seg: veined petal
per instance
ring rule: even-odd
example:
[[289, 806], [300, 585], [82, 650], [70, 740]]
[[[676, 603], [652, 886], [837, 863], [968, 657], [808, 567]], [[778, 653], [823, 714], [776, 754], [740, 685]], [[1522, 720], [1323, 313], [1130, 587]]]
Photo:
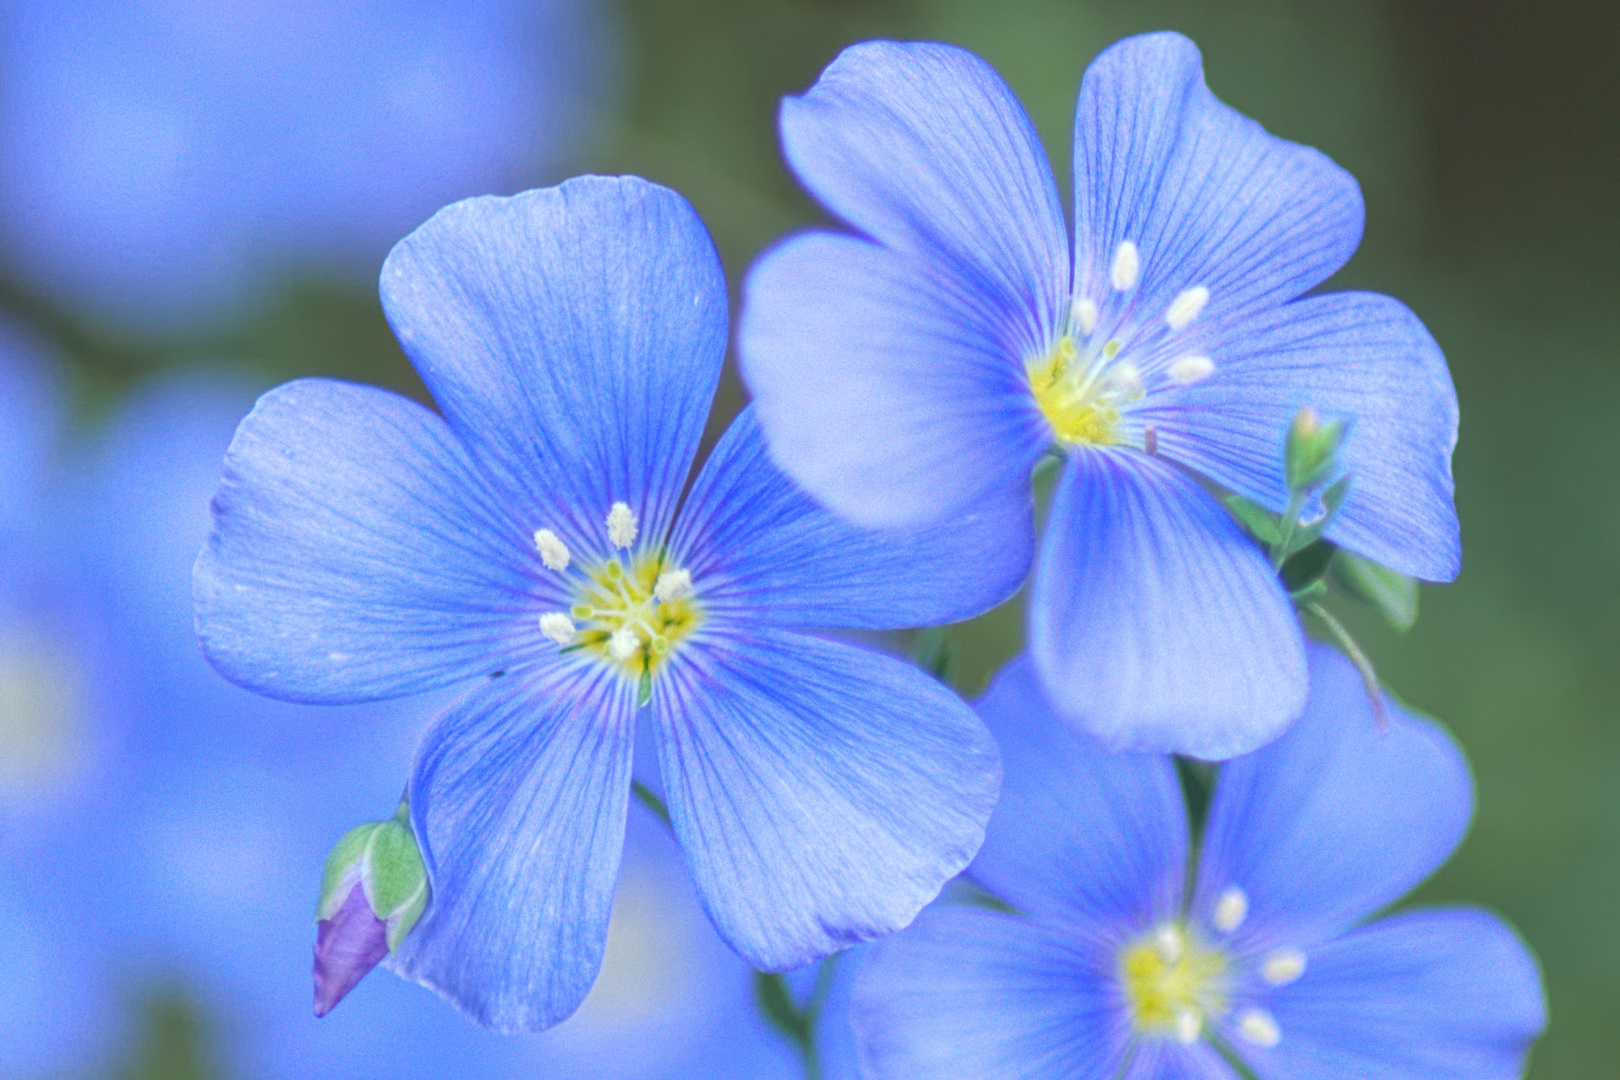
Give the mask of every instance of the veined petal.
[[1450, 463], [1458, 432], [1458, 403], [1445, 360], [1432, 337], [1409, 308], [1388, 297], [1358, 292], [1312, 297], [1208, 330], [1215, 375], [1194, 385], [1157, 392], [1136, 409], [1135, 417], [1156, 426], [1160, 452], [1279, 512], [1287, 497], [1283, 481], [1283, 442], [1288, 425], [1301, 406], [1350, 422], [1339, 456], [1352, 481], [1348, 499], [1325, 533], [1328, 538], [1400, 572], [1429, 580], [1452, 580], [1460, 567], [1460, 544]]
[[701, 602], [709, 616], [727, 616], [781, 625], [880, 629], [941, 624], [972, 617], [1010, 597], [1027, 573], [1033, 550], [1032, 506], [1026, 492], [1000, 492], [936, 525], [900, 530], [865, 530], [833, 515], [804, 493], [770, 461], [753, 406], [739, 415], [712, 452], [686, 501], [670, 542], [674, 558], [700, 582]]
[[1087, 927], [1097, 939], [1119, 939], [1180, 914], [1189, 842], [1184, 799], [1173, 763], [1163, 755], [1110, 753], [1099, 740], [1062, 722], [1045, 698], [1031, 659], [1022, 654], [1000, 672], [976, 707], [1001, 749], [1004, 773], [1001, 797], [970, 873], [1000, 899], [1022, 912]]
[[871, 41], [845, 48], [805, 95], [784, 99], [779, 116], [784, 155], [801, 182], [829, 211], [883, 246], [918, 256], [1001, 309], [1023, 312], [1035, 337], [1022, 345], [1041, 347], [1065, 309], [1069, 250], [1055, 185], [1038, 136], [1011, 91], [989, 65], [968, 51], [945, 44]]
[[1400, 898], [1435, 871], [1459, 844], [1473, 812], [1472, 784], [1465, 759], [1446, 731], [1386, 701], [1390, 731], [1380, 732], [1361, 678], [1347, 658], [1324, 644], [1309, 646], [1310, 698], [1303, 715], [1283, 737], [1257, 752], [1225, 764], [1220, 774], [1204, 838], [1193, 910], [1210, 913], [1222, 892], [1235, 885], [1248, 896], [1248, 915], [1237, 940], [1260, 948], [1278, 945], [1309, 949]]
[[790, 238], [765, 254], [749, 274], [739, 332], [740, 364], [778, 467], [836, 512], [868, 527], [899, 527], [930, 523], [986, 497], [1027, 490], [1029, 469], [1052, 436], [1031, 395], [1022, 360], [1039, 344], [1026, 308], [1009, 306], [933, 261], [889, 251], [861, 238], [813, 232]]
[[1360, 241], [1363, 203], [1355, 180], [1320, 152], [1270, 135], [1258, 124], [1218, 101], [1205, 85], [1198, 48], [1178, 33], [1153, 33], [1125, 39], [1097, 56], [1084, 75], [1076, 111], [1074, 158], [1076, 217], [1075, 296], [1103, 305], [1117, 289], [1112, 271], [1122, 243], [1134, 244], [1138, 269], [1130, 275], [1125, 309], [1141, 320], [1164, 318], [1180, 292], [1201, 286], [1209, 291], [1203, 318], [1229, 317], [1294, 299], [1342, 266]]
[[432, 890], [428, 910], [388, 963], [401, 974], [438, 991], [481, 1024], [505, 1032], [539, 1031], [572, 1014], [589, 990], [600, 965], [623, 842], [629, 794], [634, 726], [634, 687], [603, 666], [583, 661], [489, 681], [436, 722], [420, 746], [410, 785], [412, 823], [422, 847]]
[[1536, 961], [1509, 926], [1492, 914], [1468, 908], [1407, 912], [1361, 928], [1312, 952], [1308, 969], [1298, 981], [1273, 992], [1265, 1004], [1281, 1036], [1268, 1050], [1228, 1036], [1261, 1080], [1335, 1080], [1355, 1076], [1407, 1076], [1438, 1080], [1515, 1080], [1523, 1074], [1526, 1055], [1546, 1024], [1544, 993]]
[[0, 321], [0, 538], [14, 538], [37, 525], [37, 505], [46, 459], [63, 411], [58, 381], [39, 353], [38, 346], [8, 324]]
[[531, 655], [540, 640], [534, 614], [550, 588], [523, 559], [530, 547], [524, 524], [509, 517], [461, 445], [439, 417], [404, 398], [379, 390], [325, 380], [300, 380], [266, 393], [236, 431], [213, 506], [214, 526], [194, 574], [197, 633], [211, 662], [233, 681], [270, 695], [300, 701], [339, 703], [402, 695], [500, 669]]
[[582, 177], [508, 198], [479, 197], [447, 206], [393, 249], [382, 270], [382, 298], [390, 323], [448, 421], [493, 478], [499, 496], [518, 505], [550, 507], [552, 515], [529, 526], [550, 528], [574, 550], [611, 554], [603, 521], [613, 502], [623, 500], [637, 516], [644, 545], [662, 542], [697, 446], [721, 367], [727, 332], [726, 291], [714, 247], [692, 208], [676, 193], [635, 178]]
[[973, 712], [945, 687], [907, 664], [870, 651], [797, 633], [759, 629], [746, 636], [710, 633], [671, 659], [654, 686], [652, 705], [658, 723], [660, 763], [675, 829], [694, 873], [701, 898], [722, 936], [755, 967], [780, 971], [904, 927], [977, 852], [999, 787], [1000, 769], [994, 742]]
[[856, 978], [850, 1010], [864, 1075], [876, 1080], [1021, 1080], [1028, 1077], [1062, 1077], [1077, 1080], [1111, 1080], [1120, 1076], [1129, 1044], [1129, 1024], [1114, 982], [1112, 955], [1068, 938], [1049, 925], [999, 913], [965, 908], [938, 908], [924, 913], [912, 927], [873, 946]]
[[1209, 494], [1174, 467], [1135, 452], [1075, 450], [1059, 483], [1035, 573], [1030, 618], [1030, 651], [1054, 707], [1115, 749], [1183, 753], [1207, 759], [1224, 759], [1265, 744], [1299, 713], [1305, 698], [1303, 639], [1292, 607], [1268, 561]]

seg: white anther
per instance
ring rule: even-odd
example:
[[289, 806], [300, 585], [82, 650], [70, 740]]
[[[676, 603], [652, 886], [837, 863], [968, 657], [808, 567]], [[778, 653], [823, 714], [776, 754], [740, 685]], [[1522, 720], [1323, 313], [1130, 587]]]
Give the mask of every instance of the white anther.
[[1184, 1044], [1192, 1044], [1197, 1040], [1202, 1030], [1203, 1022], [1201, 1015], [1194, 1010], [1185, 1008], [1178, 1011], [1175, 1018], [1176, 1035], [1179, 1041]]
[[625, 502], [619, 501], [613, 503], [607, 516], [606, 521], [610, 542], [616, 547], [627, 550], [635, 541], [638, 531], [638, 524], [635, 514]]
[[1075, 299], [1071, 306], [1071, 318], [1083, 333], [1089, 334], [1096, 328], [1099, 317], [1099, 310], [1097, 305], [1089, 299]]
[[534, 541], [546, 568], [555, 571], [563, 571], [568, 567], [571, 557], [570, 552], [566, 545], [555, 533], [548, 529], [540, 529], [534, 533]]
[[1214, 372], [1215, 366], [1211, 359], [1199, 354], [1178, 359], [1168, 368], [1168, 375], [1171, 381], [1179, 385], [1189, 385], [1203, 380]]
[[1137, 245], [1128, 239], [1120, 243], [1116, 249], [1111, 266], [1110, 277], [1113, 288], [1118, 291], [1130, 290], [1136, 284], [1140, 268], [1140, 255]]
[[1192, 322], [1200, 313], [1209, 300], [1209, 289], [1203, 286], [1196, 286], [1178, 293], [1166, 313], [1166, 322], [1171, 330], [1180, 330]]
[[1279, 986], [1293, 982], [1302, 976], [1306, 968], [1306, 956], [1302, 952], [1292, 949], [1285, 949], [1272, 953], [1262, 964], [1262, 975], [1270, 985]]
[[641, 642], [638, 636], [628, 627], [622, 626], [611, 634], [608, 640], [608, 650], [613, 659], [620, 662], [628, 661], [639, 650]]
[[661, 572], [655, 584], [654, 595], [658, 602], [665, 603], [682, 599], [692, 592], [692, 581], [690, 573], [684, 569]]
[[1254, 1045], [1267, 1048], [1276, 1046], [1280, 1042], [1281, 1031], [1276, 1021], [1269, 1013], [1257, 1008], [1245, 1009], [1239, 1018], [1238, 1029], [1243, 1038]]
[[1157, 950], [1162, 958], [1166, 963], [1174, 964], [1181, 958], [1184, 948], [1184, 941], [1181, 931], [1176, 927], [1169, 924], [1160, 928], [1155, 935], [1155, 943]]
[[1128, 400], [1138, 400], [1145, 396], [1139, 370], [1136, 366], [1128, 361], [1123, 361], [1110, 368], [1106, 377], [1108, 383]]
[[1215, 904], [1212, 921], [1216, 929], [1224, 933], [1231, 933], [1240, 927], [1248, 914], [1248, 899], [1245, 892], [1240, 888], [1233, 886], [1223, 891]]
[[539, 622], [542, 633], [560, 646], [565, 647], [572, 643], [576, 634], [576, 627], [568, 615], [558, 612], [554, 612], [541, 615]]

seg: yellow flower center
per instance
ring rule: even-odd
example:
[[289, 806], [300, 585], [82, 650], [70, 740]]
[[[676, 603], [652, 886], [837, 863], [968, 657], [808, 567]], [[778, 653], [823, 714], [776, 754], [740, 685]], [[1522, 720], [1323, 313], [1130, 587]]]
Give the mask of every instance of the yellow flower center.
[[1196, 1041], [1208, 1018], [1222, 1014], [1226, 1008], [1225, 985], [1226, 959], [1220, 951], [1205, 946], [1178, 923], [1164, 926], [1125, 948], [1119, 956], [1119, 977], [1129, 1005], [1134, 1026], [1141, 1034], [1172, 1035], [1186, 1043]]
[[1141, 379], [1130, 362], [1115, 362], [1122, 344], [1117, 339], [1106, 342], [1095, 360], [1087, 360], [1079, 351], [1072, 336], [1064, 334], [1045, 356], [1033, 358], [1025, 367], [1034, 398], [1059, 441], [1071, 445], [1110, 445], [1119, 443], [1120, 405], [1142, 397]]
[[690, 575], [651, 554], [633, 563], [628, 571], [617, 558], [586, 571], [570, 615], [578, 624], [577, 644], [634, 677], [656, 671], [676, 643], [690, 635], [701, 622], [701, 610], [692, 595]]

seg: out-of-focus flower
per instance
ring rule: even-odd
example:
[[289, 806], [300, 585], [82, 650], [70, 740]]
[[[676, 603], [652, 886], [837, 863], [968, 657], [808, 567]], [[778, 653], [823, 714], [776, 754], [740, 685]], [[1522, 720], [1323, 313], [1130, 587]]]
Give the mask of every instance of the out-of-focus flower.
[[1311, 702], [1295, 726], [1270, 746], [1222, 767], [1200, 847], [1194, 888], [1184, 892], [1190, 832], [1175, 766], [1168, 757], [1111, 755], [1094, 739], [1059, 725], [1026, 658], [1001, 674], [979, 706], [1007, 754], [1005, 791], [972, 874], [1019, 915], [965, 907], [930, 911], [908, 930], [874, 947], [856, 983], [853, 1017], [864, 1062], [878, 1080], [1040, 1075], [1236, 1080], [1223, 1055], [1233, 1055], [1263, 1080], [1327, 1080], [1353, 1076], [1408, 1077], [1429, 1080], [1513, 1080], [1545, 1022], [1541, 980], [1533, 958], [1503, 920], [1477, 909], [1453, 907], [1408, 912], [1366, 922], [1430, 875], [1458, 844], [1472, 814], [1472, 785], [1461, 751], [1437, 725], [1390, 707], [1391, 729], [1380, 735], [1360, 677], [1340, 653], [1311, 646]]
[[[708, 927], [681, 874], [674, 846], [651, 821], [630, 828], [601, 980], [575, 1019], [542, 1037], [510, 1040], [479, 1030], [423, 989], [395, 979], [371, 979], [322, 1021], [310, 1015], [312, 903], [326, 853], [348, 828], [393, 806], [408, 775], [417, 728], [444, 705], [438, 696], [337, 711], [269, 700], [221, 680], [198, 652], [190, 615], [191, 565], [209, 530], [208, 503], [231, 432], [254, 396], [240, 385], [220, 378], [176, 374], [145, 388], [119, 410], [81, 469], [90, 476], [85, 525], [109, 634], [121, 643], [112, 702], [126, 734], [121, 773], [90, 809], [104, 843], [79, 853], [74, 920], [57, 928], [64, 936], [84, 925], [107, 927], [109, 942], [87, 967], [111, 987], [177, 987], [199, 1011], [205, 1046], [225, 1076], [315, 1080], [361, 1076], [570, 1078], [593, 1074], [652, 1080], [697, 1075], [791, 1077], [792, 1058], [753, 1014], [747, 970]], [[125, 1000], [104, 992], [94, 1014], [99, 1027], [114, 1030]]]
[[594, 0], [77, 0], [46, 4], [6, 0], [0, 71], [0, 189], [7, 207], [0, 231], [9, 270], [63, 302], [142, 328], [222, 313], [279, 277], [298, 271], [361, 277], [403, 232], [452, 198], [518, 186], [553, 171], [581, 142], [613, 77], [604, 5]]
[[823, 625], [876, 629], [952, 621], [1007, 596], [1029, 552], [984, 527], [1004, 514], [966, 515], [943, 528], [879, 534], [844, 524], [819, 508], [770, 465], [751, 413], [732, 424], [682, 499], [725, 351], [726, 292], [715, 250], [693, 210], [677, 194], [638, 179], [587, 177], [508, 199], [480, 198], [448, 207], [397, 246], [383, 269], [384, 309], [444, 416], [378, 390], [319, 380], [295, 382], [264, 396], [234, 438], [196, 580], [199, 638], [222, 673], [262, 692], [313, 702], [363, 701], [474, 680], [474, 689], [426, 734], [409, 788], [413, 824], [430, 871], [430, 909], [387, 964], [441, 991], [483, 1023], [508, 1031], [547, 1027], [574, 1011], [598, 970], [625, 822], [636, 714], [649, 704], [671, 816], [706, 907], [723, 937], [758, 968], [785, 969], [905, 925], [976, 852], [998, 782], [996, 750], [971, 709], [908, 663], [811, 633]]
[[942, 521], [993, 498], [1008, 537], [1030, 528], [1008, 493], [1028, 494], [1033, 463], [1055, 445], [1067, 457], [1031, 586], [1029, 650], [1057, 709], [1115, 747], [1225, 758], [1261, 746], [1299, 713], [1306, 691], [1302, 633], [1273, 568], [1200, 483], [1201, 477], [1281, 512], [1284, 432], [1301, 405], [1352, 423], [1339, 460], [1354, 482], [1327, 538], [1409, 576], [1449, 581], [1460, 559], [1449, 462], [1457, 431], [1456, 400], [1441, 352], [1412, 312], [1388, 297], [1346, 293], [1298, 299], [1346, 261], [1360, 239], [1363, 211], [1355, 180], [1318, 152], [1277, 138], [1216, 100], [1204, 84], [1198, 50], [1178, 34], [1133, 37], [1103, 52], [1084, 75], [1075, 122], [1076, 223], [1072, 250], [1050, 170], [1032, 127], [1003, 81], [977, 57], [953, 46], [872, 42], [847, 49], [807, 94], [782, 104], [784, 154], [805, 187], [859, 235], [814, 232], [789, 239], [762, 258], [748, 279], [738, 347], [776, 463], [834, 510], [869, 526]]

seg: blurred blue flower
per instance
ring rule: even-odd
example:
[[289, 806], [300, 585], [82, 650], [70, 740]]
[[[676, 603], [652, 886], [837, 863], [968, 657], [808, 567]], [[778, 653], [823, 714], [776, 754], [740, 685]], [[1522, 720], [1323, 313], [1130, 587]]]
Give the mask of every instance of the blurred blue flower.
[[1540, 976], [1533, 957], [1501, 918], [1460, 906], [1412, 911], [1366, 922], [1432, 873], [1454, 851], [1472, 815], [1472, 786], [1460, 749], [1437, 725], [1392, 708], [1392, 730], [1381, 736], [1359, 676], [1340, 653], [1310, 646], [1311, 702], [1296, 725], [1267, 748], [1224, 765], [1217, 782], [1190, 892], [1185, 889], [1190, 838], [1176, 767], [1168, 757], [1112, 755], [1093, 739], [1056, 722], [1028, 659], [1021, 658], [1000, 675], [979, 706], [1006, 754], [1005, 792], [972, 875], [1020, 915], [967, 907], [931, 910], [906, 931], [875, 947], [857, 980], [851, 1013], [864, 1063], [876, 1080], [1040, 1075], [1236, 1080], [1223, 1056], [1234, 1056], [1262, 1080], [1332, 1080], [1352, 1076], [1503, 1080], [1517, 1077], [1545, 1019]]
[[1297, 299], [1340, 267], [1359, 243], [1363, 212], [1356, 181], [1318, 152], [1274, 137], [1215, 99], [1204, 85], [1198, 50], [1178, 34], [1130, 38], [1103, 52], [1084, 75], [1075, 122], [1076, 227], [1072, 256], [1054, 182], [1034, 130], [1004, 82], [975, 55], [947, 45], [870, 42], [846, 50], [806, 95], [783, 102], [780, 125], [786, 157], [805, 187], [858, 235], [815, 231], [789, 239], [764, 256], [749, 276], [739, 338], [742, 366], [778, 465], [838, 513], [874, 527], [941, 521], [993, 499], [1010, 542], [1027, 545], [1028, 512], [1008, 494], [1028, 495], [1032, 465], [1055, 444], [1067, 457], [1032, 583], [1030, 653], [1057, 708], [1114, 747], [1229, 757], [1265, 743], [1301, 710], [1306, 692], [1303, 642], [1290, 602], [1266, 559], [1201, 485], [1201, 477], [1281, 512], [1283, 431], [1302, 405], [1354, 422], [1341, 456], [1354, 485], [1327, 538], [1417, 578], [1448, 580], [1458, 571], [1459, 547], [1449, 462], [1458, 424], [1455, 397], [1441, 352], [1412, 312], [1388, 297], [1349, 293]]
[[81, 534], [95, 537], [88, 558], [101, 586], [102, 620], [119, 642], [105, 711], [126, 730], [119, 772], [80, 810], [96, 843], [76, 843], [67, 854], [76, 870], [59, 891], [73, 902], [55, 914], [48, 947], [83, 955], [84, 926], [107, 928], [98, 953], [84, 957], [85, 972], [101, 974], [100, 997], [86, 996], [93, 1029], [118, 1027], [129, 986], [177, 990], [200, 1011], [206, 1051], [229, 1077], [571, 1077], [605, 1075], [653, 1080], [694, 1075], [792, 1077], [793, 1058], [753, 1013], [747, 968], [714, 936], [682, 879], [674, 847], [650, 821], [630, 830], [601, 977], [577, 1016], [551, 1033], [530, 1039], [504, 1039], [470, 1026], [431, 995], [398, 980], [373, 980], [324, 1021], [311, 1015], [310, 972], [316, 890], [326, 851], [350, 825], [386, 814], [402, 788], [418, 728], [443, 699], [416, 699], [335, 712], [265, 699], [221, 680], [198, 653], [190, 616], [191, 565], [210, 528], [207, 507], [231, 433], [253, 396], [235, 381], [180, 374], [148, 386], [118, 412], [82, 467], [89, 476]]
[[105, 318], [147, 327], [220, 314], [282, 276], [301, 271], [360, 277], [396, 238], [440, 205], [468, 194], [517, 186], [555, 170], [581, 143], [613, 79], [605, 5], [595, 0], [327, 0], [66, 0], [51, 4], [6, 0], [0, 7], [6, 30], [0, 49], [0, 189], [8, 209], [0, 229], [7, 264], [36, 288]]
[[636, 179], [587, 177], [508, 199], [480, 198], [448, 207], [398, 245], [382, 270], [384, 309], [444, 416], [379, 390], [313, 379], [267, 393], [234, 438], [196, 580], [198, 633], [212, 662], [233, 680], [267, 694], [323, 703], [375, 699], [476, 680], [474, 688], [427, 732], [414, 766], [409, 803], [432, 881], [430, 909], [388, 962], [499, 1030], [536, 1030], [566, 1017], [586, 994], [599, 964], [627, 809], [636, 714], [648, 703], [671, 817], [706, 908], [724, 938], [757, 968], [784, 969], [904, 925], [976, 851], [998, 784], [996, 749], [971, 709], [911, 665], [808, 632], [828, 624], [865, 630], [952, 621], [1010, 593], [1030, 553], [993, 530], [1014, 511], [999, 506], [939, 528], [881, 535], [845, 525], [819, 509], [770, 465], [751, 413], [731, 425], [682, 499], [726, 347], [726, 294], [718, 259], [699, 219], [677, 194]]

